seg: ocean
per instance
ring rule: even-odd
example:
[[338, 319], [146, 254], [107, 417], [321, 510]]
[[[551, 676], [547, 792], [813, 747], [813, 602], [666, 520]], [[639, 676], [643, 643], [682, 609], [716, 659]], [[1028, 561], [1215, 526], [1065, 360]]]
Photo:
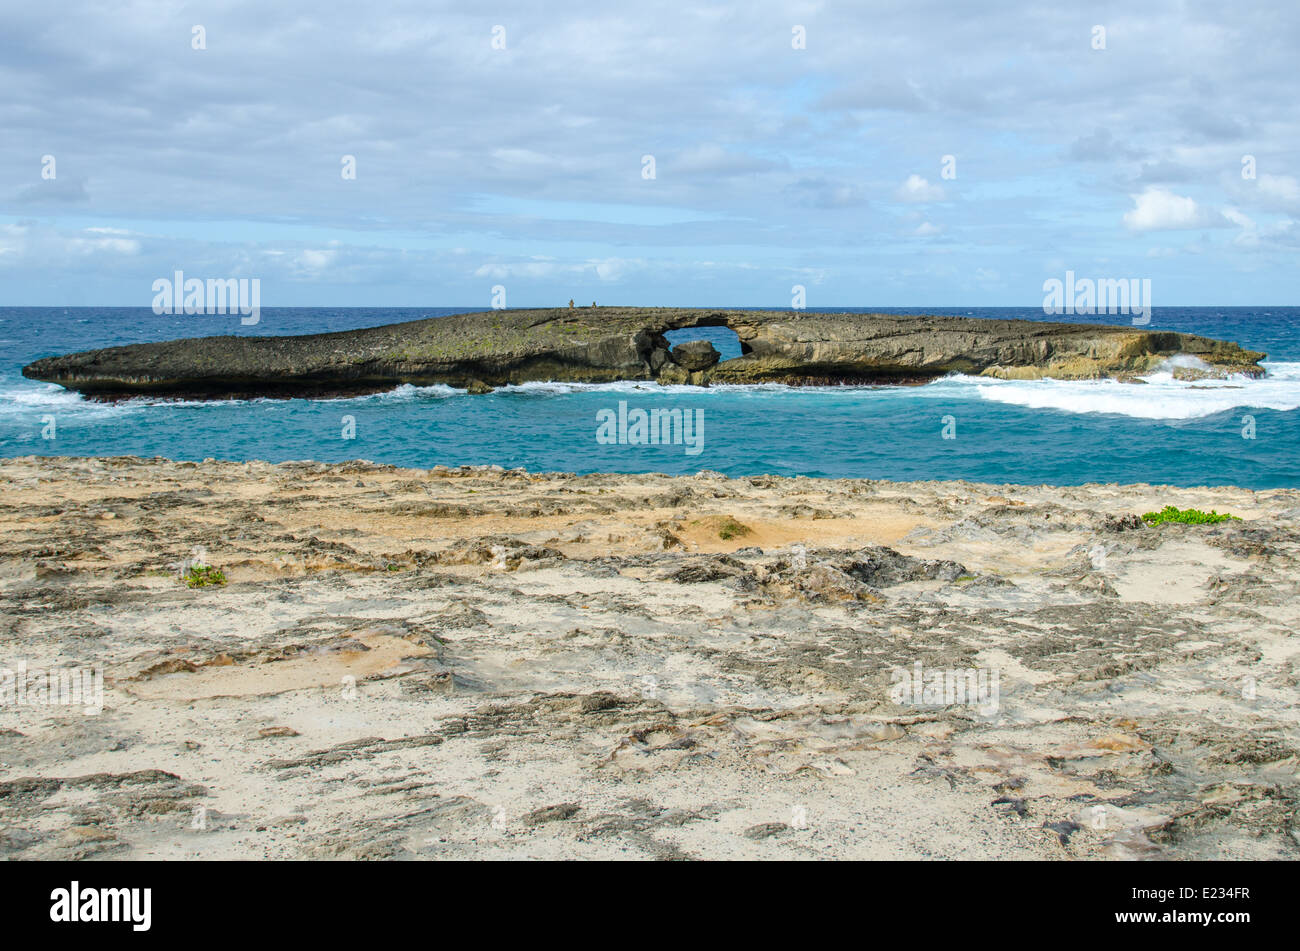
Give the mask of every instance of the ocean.
[[[276, 335], [343, 330], [478, 310], [483, 308], [263, 308], [259, 325], [244, 328], [237, 316], [156, 316], [148, 307], [0, 308], [0, 455], [130, 455], [188, 460], [365, 460], [414, 467], [490, 464], [541, 471], [693, 473], [706, 468], [733, 476], [768, 474], [903, 480], [966, 480], [1016, 484], [1161, 483], [1183, 486], [1300, 487], [1300, 307], [1156, 307], [1149, 326], [1227, 339], [1269, 354], [1265, 378], [1186, 383], [1156, 371], [1145, 386], [1113, 382], [1001, 381], [955, 375], [921, 386], [793, 388], [779, 385], [692, 387], [630, 382], [599, 385], [531, 383], [476, 397], [445, 386], [411, 387], [350, 399], [175, 402], [141, 398], [105, 405], [20, 376], [20, 367], [40, 357], [112, 345], [229, 333]], [[644, 445], [598, 437], [600, 419], [636, 417], [636, 410], [679, 410], [701, 424], [691, 444]], [[918, 308], [836, 308], [833, 312], [923, 313], [1086, 322], [1096, 318], [1045, 316], [1040, 308]], [[720, 327], [670, 333], [671, 339], [711, 338], [726, 359], [740, 354], [732, 333]]]

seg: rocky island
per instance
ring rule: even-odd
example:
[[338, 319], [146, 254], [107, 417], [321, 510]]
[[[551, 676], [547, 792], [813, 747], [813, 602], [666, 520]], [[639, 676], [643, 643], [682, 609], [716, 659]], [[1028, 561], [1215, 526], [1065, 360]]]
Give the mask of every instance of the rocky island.
[[[24, 367], [22, 374], [104, 400], [147, 395], [185, 398], [302, 397], [367, 394], [402, 385], [445, 384], [483, 393], [492, 387], [533, 381], [604, 382], [619, 380], [656, 380], [663, 383], [901, 384], [925, 382], [955, 371], [1009, 379], [1131, 377], [1154, 369], [1173, 356], [1191, 357], [1195, 366], [1180, 371], [1199, 375], [1262, 374], [1263, 353], [1245, 350], [1236, 344], [1194, 335], [1135, 327], [942, 316], [614, 307], [501, 310], [426, 319], [352, 331], [292, 336], [217, 336], [121, 346], [45, 358]], [[731, 328], [740, 340], [742, 356], [724, 362], [709, 342], [695, 340], [673, 347], [665, 335], [671, 331], [710, 326]]]

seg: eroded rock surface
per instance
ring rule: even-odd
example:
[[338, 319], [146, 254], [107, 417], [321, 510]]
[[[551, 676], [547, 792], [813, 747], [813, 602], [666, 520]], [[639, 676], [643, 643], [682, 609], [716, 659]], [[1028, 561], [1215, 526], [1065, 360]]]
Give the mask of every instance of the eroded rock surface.
[[[24, 375], [105, 399], [144, 394], [181, 397], [314, 396], [375, 392], [403, 384], [486, 388], [532, 381], [606, 382], [657, 378], [665, 382], [918, 383], [955, 371], [1009, 378], [1067, 378], [1126, 377], [1151, 370], [1172, 356], [1192, 356], [1206, 375], [1263, 374], [1258, 362], [1266, 355], [1241, 349], [1237, 344], [1192, 335], [1132, 327], [953, 317], [604, 307], [600, 308], [498, 311], [443, 317], [337, 333], [274, 337], [221, 336], [121, 346], [37, 360], [23, 369]], [[689, 342], [670, 352], [667, 331], [702, 326], [728, 326], [738, 334], [743, 355], [718, 364], [712, 345]]]
[[[88, 717], [75, 707], [0, 704], [0, 858], [782, 857], [1297, 858], [1300, 492], [1136, 486], [1034, 487], [802, 479], [539, 474], [484, 468], [413, 470], [359, 463], [326, 465], [29, 458], [0, 461], [0, 668], [98, 667], [105, 676], [103, 712]], [[919, 670], [998, 674], [996, 703], [910, 700], [894, 690]], [[1167, 504], [1233, 512], [1243, 522], [1147, 527], [1136, 516]], [[228, 583], [189, 589], [177, 574], [198, 548]], [[748, 529], [724, 540], [719, 524]]]

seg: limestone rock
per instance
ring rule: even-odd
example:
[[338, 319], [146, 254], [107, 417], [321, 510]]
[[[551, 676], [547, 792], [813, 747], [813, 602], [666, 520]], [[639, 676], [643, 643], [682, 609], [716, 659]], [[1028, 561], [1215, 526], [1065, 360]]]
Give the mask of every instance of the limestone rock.
[[[803, 385], [838, 383], [921, 383], [955, 371], [1013, 379], [1118, 377], [1149, 372], [1172, 356], [1194, 356], [1211, 374], [1261, 375], [1263, 354], [1244, 350], [1236, 344], [1187, 334], [1133, 327], [938, 316], [689, 310], [670, 308], [567, 308], [463, 314], [343, 332], [295, 336], [219, 336], [115, 347], [41, 359], [23, 368], [23, 376], [63, 386], [94, 398], [113, 399], [142, 395], [211, 398], [336, 396], [383, 391], [402, 384], [492, 387], [531, 381], [609, 382], [627, 379], [672, 382], [779, 382]], [[726, 325], [738, 334], [742, 356], [718, 363], [716, 350], [704, 340], [682, 344], [670, 353], [665, 334], [674, 329]]]
[[670, 353], [670, 357], [674, 363], [688, 371], [700, 371], [709, 369], [718, 363], [720, 359], [720, 355], [711, 342], [703, 340], [697, 340], [682, 343], [676, 346]]

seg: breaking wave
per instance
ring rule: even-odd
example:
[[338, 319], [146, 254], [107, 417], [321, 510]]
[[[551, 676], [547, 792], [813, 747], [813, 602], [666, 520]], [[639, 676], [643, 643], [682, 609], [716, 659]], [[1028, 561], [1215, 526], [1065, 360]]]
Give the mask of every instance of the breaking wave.
[[1181, 420], [1207, 417], [1235, 409], [1263, 409], [1286, 411], [1300, 410], [1300, 363], [1263, 364], [1268, 372], [1261, 378], [1234, 377], [1224, 380], [1183, 381], [1174, 379], [1171, 371], [1152, 372], [1141, 385], [1110, 380], [1084, 381], [1039, 380], [1033, 381], [1003, 381], [967, 377], [958, 379], [974, 387], [981, 399], [1031, 409], [1051, 410], [1080, 414], [1111, 414], [1136, 418]]

